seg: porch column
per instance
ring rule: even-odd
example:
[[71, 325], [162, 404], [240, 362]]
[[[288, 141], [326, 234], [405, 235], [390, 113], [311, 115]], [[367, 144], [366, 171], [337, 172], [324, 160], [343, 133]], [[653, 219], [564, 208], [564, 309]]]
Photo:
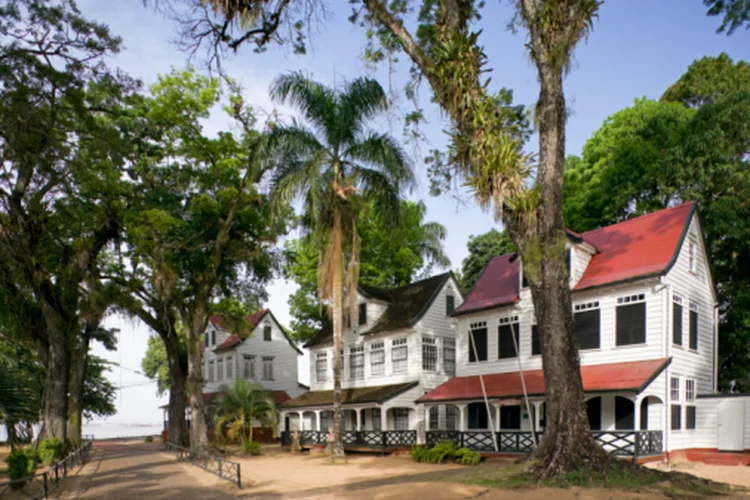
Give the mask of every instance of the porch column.
[[362, 427], [362, 412], [365, 410], [361, 408], [355, 410], [356, 418], [357, 422], [356, 423], [356, 430], [359, 431], [363, 430]]
[[316, 426], [316, 430], [321, 431], [322, 431], [321, 426], [321, 410], [315, 410], [316, 419], [315, 426]]
[[636, 431], [640, 430], [641, 424], [641, 415], [640, 408], [642, 401], [643, 397], [635, 397], [633, 401], [634, 401], [634, 426]]
[[303, 431], [301, 430], [305, 430], [304, 427], [304, 421], [303, 417], [304, 413], [303, 411], [299, 411], [298, 413], [297, 411], [298, 417], [298, 430]]
[[495, 413], [496, 415], [494, 429], [495, 433], [500, 431], [501, 411], [501, 405], [499, 401], [495, 406]]
[[287, 412], [280, 412], [279, 415], [279, 428], [283, 431], [288, 431], [291, 429], [287, 429], [285, 423], [286, 422], [285, 418], [287, 414], [285, 413]]
[[387, 415], [388, 409], [386, 408], [381, 407], [380, 415], [381, 423], [381, 431], [385, 431], [388, 430], [387, 427]]
[[459, 411], [459, 421], [458, 423], [459, 431], [466, 431], [466, 417], [465, 413], [467, 406], [467, 405], [463, 404], [465, 405], [456, 405]]

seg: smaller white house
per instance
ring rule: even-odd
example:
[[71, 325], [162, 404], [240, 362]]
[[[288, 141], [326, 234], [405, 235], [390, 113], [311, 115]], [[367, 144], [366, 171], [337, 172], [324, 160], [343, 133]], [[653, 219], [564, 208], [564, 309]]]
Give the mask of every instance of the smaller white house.
[[[453, 273], [445, 273], [391, 290], [361, 285], [358, 290], [358, 302], [353, 309], [357, 313], [348, 316], [343, 334], [343, 348], [341, 365], [344, 441], [347, 446], [388, 448], [410, 446], [416, 443], [418, 432], [425, 428], [424, 413], [414, 401], [456, 374], [456, 345], [450, 315], [464, 300]], [[331, 326], [326, 324], [305, 346], [310, 352], [310, 391], [282, 404], [282, 428], [288, 431], [303, 430], [303, 440], [310, 444], [325, 444], [327, 432], [332, 424], [333, 376], [333, 338]]]

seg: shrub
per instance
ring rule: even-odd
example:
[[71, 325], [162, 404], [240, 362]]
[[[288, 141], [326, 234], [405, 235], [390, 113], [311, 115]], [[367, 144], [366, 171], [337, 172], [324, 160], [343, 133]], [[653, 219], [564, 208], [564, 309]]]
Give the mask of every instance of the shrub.
[[147, 436], [144, 438], [144, 442], [147, 443], [152, 443], [153, 441], [153, 436]]
[[448, 440], [444, 440], [435, 445], [428, 453], [428, 461], [431, 463], [443, 463], [447, 459], [452, 458], [456, 450], [455, 446], [453, 442]]
[[426, 462], [429, 454], [429, 450], [423, 445], [416, 445], [411, 448], [410, 453], [412, 459], [416, 462]]
[[467, 448], [460, 448], [455, 451], [453, 456], [455, 461], [456, 462], [463, 465], [477, 465], [481, 460], [481, 456], [479, 453], [472, 451]]
[[[8, 466], [8, 471], [11, 481], [19, 480], [27, 477], [33, 474], [37, 465], [36, 452], [32, 447], [14, 450], [4, 459]], [[12, 484], [13, 489], [18, 490], [24, 487], [26, 483], [25, 481], [19, 481]]]
[[39, 446], [39, 456], [42, 462], [45, 465], [49, 466], [63, 458], [65, 450], [65, 444], [58, 438], [43, 439]]
[[261, 446], [259, 442], [251, 440], [247, 440], [242, 443], [242, 448], [244, 453], [251, 455], [256, 456], [261, 454]]

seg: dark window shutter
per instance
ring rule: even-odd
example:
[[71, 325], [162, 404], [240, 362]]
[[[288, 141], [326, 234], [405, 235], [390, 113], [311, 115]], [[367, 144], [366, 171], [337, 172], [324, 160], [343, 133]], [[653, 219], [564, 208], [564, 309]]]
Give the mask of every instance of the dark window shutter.
[[681, 405], [671, 405], [671, 430], [681, 430]]
[[673, 343], [677, 345], [682, 345], [682, 316], [683, 310], [682, 305], [673, 302]]
[[696, 406], [686, 406], [686, 419], [685, 429], [696, 429]]
[[648, 399], [644, 399], [641, 403], [640, 414], [640, 430], [648, 430]]
[[517, 405], [512, 406], [500, 406], [500, 429], [504, 430], [506, 429], [513, 430], [517, 430], [521, 428], [521, 406]]
[[690, 336], [689, 341], [689, 348], [697, 350], [698, 346], [698, 315], [697, 311], [690, 310], [689, 331]]
[[455, 297], [452, 295], [447, 295], [446, 298], [446, 315], [449, 316], [454, 312], [455, 308]]
[[366, 303], [362, 303], [360, 304], [359, 305], [359, 325], [365, 325], [367, 322], [367, 308]]
[[635, 428], [634, 413], [634, 403], [630, 400], [626, 398], [617, 396], [615, 399], [615, 430], [631, 430]]
[[590, 399], [586, 402], [587, 408], [587, 414], [591, 430], [601, 430], [601, 397], [597, 397]]
[[468, 404], [468, 429], [484, 429], [488, 428], [488, 416], [486, 404], [482, 402], [475, 403]]
[[216, 345], [216, 334], [215, 330], [211, 332], [211, 345]]
[[501, 359], [518, 357], [517, 356], [513, 338], [514, 335], [517, 344], [519, 340], [519, 326], [517, 322], [512, 324], [500, 325], [498, 329], [498, 358]]
[[638, 303], [618, 306], [616, 313], [617, 318], [616, 321], [617, 326], [616, 341], [616, 345], [628, 345], [645, 343], [646, 339], [646, 303]]
[[541, 344], [540, 333], [537, 325], [532, 325], [532, 355], [541, 355]]
[[204, 340], [205, 347], [208, 347], [209, 345], [209, 335], [210, 334], [206, 333]]
[[[487, 327], [471, 330], [469, 334], [470, 341], [469, 342], [469, 362], [480, 361], [487, 361]], [[475, 348], [476, 350], [476, 357], [475, 357]]]
[[264, 326], [264, 340], [267, 341], [271, 341], [272, 339], [272, 330], [271, 326]]
[[579, 312], [574, 315], [575, 329], [580, 349], [596, 349], [600, 347], [600, 309], [588, 310], [590, 311]]

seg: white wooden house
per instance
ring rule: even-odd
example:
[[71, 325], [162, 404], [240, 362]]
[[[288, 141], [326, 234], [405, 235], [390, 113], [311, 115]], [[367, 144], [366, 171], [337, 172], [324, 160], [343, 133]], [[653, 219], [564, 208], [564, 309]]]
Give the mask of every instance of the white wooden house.
[[[446, 273], [398, 288], [386, 290], [360, 285], [354, 315], [348, 315], [343, 336], [342, 371], [344, 440], [347, 445], [395, 447], [416, 444], [418, 432], [424, 430], [424, 415], [415, 400], [455, 375], [456, 367], [455, 339], [450, 315], [464, 301], [453, 273]], [[331, 327], [327, 324], [305, 346], [310, 352], [310, 391], [282, 404], [282, 426], [288, 430], [303, 430], [305, 441], [324, 445], [327, 432], [331, 425], [333, 340]]]
[[[700, 218], [694, 203], [687, 203], [579, 235], [569, 231], [566, 245], [576, 334], [580, 350], [581, 371], [591, 427], [603, 447], [619, 455], [655, 456], [698, 448], [726, 450], [750, 450], [750, 398], [714, 398], [717, 387], [717, 298], [706, 256]], [[481, 451], [529, 452], [544, 429], [545, 414], [542, 363], [534, 310], [521, 259], [511, 254], [494, 257], [454, 315], [457, 350], [457, 374], [451, 379], [417, 400], [427, 409], [427, 444], [447, 438]], [[521, 380], [522, 372], [531, 409], [526, 409]]]

